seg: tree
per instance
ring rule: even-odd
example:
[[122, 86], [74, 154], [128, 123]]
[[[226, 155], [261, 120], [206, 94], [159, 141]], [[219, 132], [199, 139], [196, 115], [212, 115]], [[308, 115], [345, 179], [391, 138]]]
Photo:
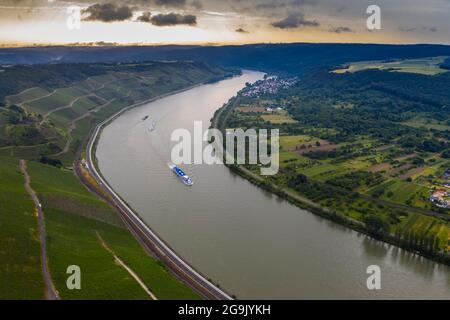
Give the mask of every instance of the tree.
[[443, 151], [445, 152], [442, 152], [441, 156], [446, 159], [450, 159], [450, 149], [447, 150]]
[[364, 222], [369, 232], [373, 233], [377, 235], [381, 235], [387, 233], [389, 230], [389, 223], [380, 217], [375, 215], [368, 215], [363, 218], [363, 222]]
[[42, 155], [40, 159], [40, 162], [44, 164], [46, 164], [57, 167], [61, 168], [62, 166], [62, 162], [58, 159], [54, 159], [46, 157], [48, 156]]
[[415, 158], [412, 162], [414, 165], [418, 165], [419, 166], [424, 164], [425, 162], [425, 160], [423, 158], [419, 157]]
[[308, 179], [306, 175], [302, 174], [296, 174], [295, 176], [291, 177], [288, 183], [290, 187], [294, 187], [298, 185], [307, 183], [308, 181]]

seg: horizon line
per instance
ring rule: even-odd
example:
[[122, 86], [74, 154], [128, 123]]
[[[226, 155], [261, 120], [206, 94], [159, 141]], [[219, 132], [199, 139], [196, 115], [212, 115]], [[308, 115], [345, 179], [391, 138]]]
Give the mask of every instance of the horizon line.
[[413, 45], [446, 46], [450, 46], [450, 43], [437, 43], [429, 42], [431, 43], [415, 42], [368, 42], [311, 42], [305, 41], [263, 42], [232, 43], [214, 43], [214, 42], [198, 43], [121, 43], [98, 41], [97, 42], [55, 43], [16, 43], [18, 44], [10, 43], [0, 43], [0, 49], [15, 48], [28, 48], [51, 47], [156, 47], [173, 46], [186, 47], [190, 46], [205, 47], [214, 47], [237, 46], [260, 45], [306, 44], [331, 44], [354, 45], [389, 45], [402, 46]]

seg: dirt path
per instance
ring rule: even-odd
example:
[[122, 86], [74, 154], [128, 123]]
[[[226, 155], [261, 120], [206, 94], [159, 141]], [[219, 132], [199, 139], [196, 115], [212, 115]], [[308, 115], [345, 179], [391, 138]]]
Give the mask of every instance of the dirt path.
[[73, 107], [75, 103], [82, 99], [93, 95], [93, 93], [91, 93], [81, 96], [78, 97], [74, 99], [67, 105], [53, 109], [45, 114], [43, 115], [42, 119], [39, 124], [39, 126], [43, 126], [42, 125], [47, 119], [50, 115], [56, 112], [71, 108]]
[[46, 143], [41, 144], [26, 146], [9, 146], [1, 147], [0, 150], [15, 149], [28, 149], [46, 145]]
[[25, 179], [25, 189], [30, 195], [36, 207], [38, 215], [38, 225], [40, 241], [41, 253], [41, 258], [42, 270], [44, 279], [45, 287], [45, 296], [47, 300], [59, 300], [60, 298], [58, 293], [54, 286], [50, 273], [48, 265], [48, 261], [46, 241], [46, 235], [44, 214], [42, 208], [42, 206], [35, 192], [31, 186], [31, 180], [29, 175], [27, 171], [26, 160], [20, 160], [19, 165], [21, 170], [24, 175]]
[[43, 96], [36, 98], [24, 101], [18, 104], [17, 105], [25, 109], [24, 105], [42, 99], [49, 97], [55, 94], [57, 90], [58, 89], [56, 89], [51, 92]]
[[[81, 120], [84, 119], [89, 116], [93, 113], [95, 113], [99, 111], [105, 107], [109, 105], [117, 99], [112, 99], [94, 109], [91, 110], [72, 120], [69, 124], [69, 132], [68, 130], [69, 137], [63, 149], [63, 150], [56, 154], [50, 155], [55, 157], [60, 156], [67, 153], [73, 140], [72, 132], [76, 129], [76, 123]], [[130, 95], [129, 93], [128, 96]]]
[[127, 271], [136, 281], [149, 296], [152, 300], [158, 300], [157, 298], [149, 289], [145, 284], [134, 271], [121, 260], [115, 253], [112, 249], [108, 247], [108, 246], [98, 232], [96, 232], [98, 238], [104, 248], [114, 257], [115, 261]]
[[[43, 114], [43, 118], [39, 124], [40, 127], [50, 115], [56, 112], [72, 108], [76, 102], [77, 102], [81, 99], [86, 98], [91, 96], [95, 96], [100, 99], [106, 101], [104, 98], [100, 97], [96, 94], [96, 91], [104, 89], [106, 85], [113, 83], [119, 80], [120, 79], [116, 79], [104, 83], [102, 84], [97, 88], [92, 88], [91, 86], [91, 91], [82, 96], [77, 97], [74, 99], [67, 105], [51, 110], [44, 115]], [[79, 117], [74, 121], [78, 121]], [[89, 114], [90, 112], [86, 113]], [[132, 78], [127, 78], [130, 79]]]

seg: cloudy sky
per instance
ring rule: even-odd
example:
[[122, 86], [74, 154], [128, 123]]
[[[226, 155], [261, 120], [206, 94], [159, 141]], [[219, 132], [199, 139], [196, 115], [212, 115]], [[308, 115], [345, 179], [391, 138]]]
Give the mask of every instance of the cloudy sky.
[[[276, 42], [355, 42], [378, 43], [450, 43], [450, 0], [255, 0], [126, 0], [122, 1], [104, 0], [85, 0], [73, 1], [51, 0], [0, 0], [0, 45], [6, 46], [13, 45], [94, 43], [141, 44], [215, 44]], [[365, 12], [369, 5], [378, 5], [381, 9], [381, 30], [367, 30], [366, 21], [369, 15]]]

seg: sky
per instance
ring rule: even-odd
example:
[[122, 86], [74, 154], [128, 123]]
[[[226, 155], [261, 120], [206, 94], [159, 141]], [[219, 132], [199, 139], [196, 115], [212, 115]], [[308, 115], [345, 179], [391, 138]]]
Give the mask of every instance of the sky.
[[[450, 0], [261, 0], [126, 0], [122, 1], [104, 0], [85, 0], [73, 1], [51, 0], [0, 0], [0, 46], [64, 44], [91, 44], [96, 45], [115, 44], [119, 45], [132, 44], [231, 44], [297, 42], [370, 43], [439, 43], [450, 44]], [[366, 22], [370, 15], [366, 9], [371, 5], [377, 5], [380, 9], [381, 29], [369, 30]]]

